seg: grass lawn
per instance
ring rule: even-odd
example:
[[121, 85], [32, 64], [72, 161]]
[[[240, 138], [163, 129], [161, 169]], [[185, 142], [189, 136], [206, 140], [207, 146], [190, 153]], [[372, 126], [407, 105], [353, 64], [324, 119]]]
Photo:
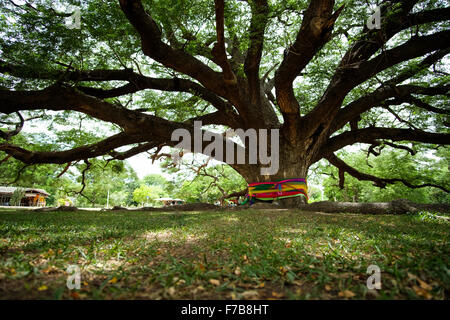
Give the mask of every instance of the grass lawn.
[[[257, 210], [172, 213], [150, 212], [58, 212], [38, 213], [2, 210], [0, 214], [0, 299], [28, 298], [37, 299], [431, 299], [448, 299], [450, 286], [450, 251], [449, 240], [450, 222], [424, 215], [368, 215], [307, 213], [294, 210]], [[67, 266], [76, 263], [81, 269], [81, 290], [69, 290], [66, 286]], [[382, 290], [368, 290], [366, 285], [368, 265], [377, 264], [381, 270]]]

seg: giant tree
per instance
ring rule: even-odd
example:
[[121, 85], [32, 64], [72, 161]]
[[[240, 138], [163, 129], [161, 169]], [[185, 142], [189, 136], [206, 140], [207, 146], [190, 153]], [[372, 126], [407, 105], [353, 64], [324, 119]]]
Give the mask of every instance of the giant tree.
[[[0, 151], [27, 164], [52, 163], [71, 163], [101, 156], [122, 160], [142, 152], [159, 153], [163, 147], [177, 145], [171, 138], [173, 130], [182, 128], [194, 133], [194, 121], [201, 121], [204, 126], [217, 126], [224, 129], [279, 129], [280, 170], [274, 175], [261, 175], [262, 163], [230, 164], [249, 182], [270, 181], [283, 178], [306, 178], [311, 165], [322, 159], [337, 167], [343, 180], [344, 172], [362, 180], [372, 180], [377, 188], [406, 180], [377, 177], [355, 170], [336, 155], [337, 151], [349, 145], [367, 144], [371, 147], [387, 144], [394, 148], [411, 149], [405, 142], [435, 146], [449, 144], [448, 125], [448, 75], [445, 60], [450, 48], [450, 10], [445, 1], [392, 0], [379, 2], [381, 24], [366, 23], [374, 9], [367, 1], [299, 0], [294, 1], [256, 0], [241, 1], [173, 0], [65, 1], [81, 9], [81, 28], [66, 28], [63, 22], [67, 15], [51, 6], [52, 1], [2, 1], [0, 72], [3, 76], [0, 93], [0, 108], [6, 127], [1, 132]], [[64, 149], [35, 151], [13, 142], [26, 120], [38, 122], [43, 109], [47, 118], [62, 114], [68, 119], [75, 114], [83, 114], [103, 124], [112, 124], [109, 135], [85, 145], [72, 144]], [[296, 206], [302, 199], [292, 198], [285, 203]], [[248, 147], [249, 140], [244, 138], [243, 146]]]

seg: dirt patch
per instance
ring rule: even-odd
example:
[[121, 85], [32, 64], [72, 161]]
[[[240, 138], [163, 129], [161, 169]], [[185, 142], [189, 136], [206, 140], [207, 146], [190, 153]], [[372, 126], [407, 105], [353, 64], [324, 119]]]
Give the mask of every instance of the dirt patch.
[[222, 210], [223, 208], [212, 204], [204, 203], [191, 203], [187, 204], [179, 205], [157, 208], [149, 207], [139, 208], [134, 211], [152, 211], [157, 212], [178, 211], [203, 211], [218, 210]]
[[47, 212], [62, 211], [66, 212], [77, 211], [78, 209], [77, 207], [69, 206], [61, 206], [59, 207], [44, 207], [36, 209], [35, 209], [32, 211], [39, 212]]

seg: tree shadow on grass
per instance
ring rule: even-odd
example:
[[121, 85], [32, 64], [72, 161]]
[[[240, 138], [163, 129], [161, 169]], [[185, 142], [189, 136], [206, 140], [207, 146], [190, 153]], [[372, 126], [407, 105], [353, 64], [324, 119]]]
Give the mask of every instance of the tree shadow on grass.
[[[222, 289], [212, 287], [201, 294], [192, 294], [199, 283], [211, 286], [208, 281], [212, 278], [221, 279], [221, 285], [254, 286], [268, 280], [272, 287], [297, 290], [299, 280], [311, 291], [323, 297], [323, 285], [334, 281], [341, 287], [357, 283], [360, 291], [365, 284], [365, 267], [375, 261], [381, 264], [384, 272], [396, 273], [395, 266], [389, 264], [396, 255], [400, 257], [396, 264], [407, 271], [429, 267], [428, 276], [446, 281], [439, 262], [448, 246], [446, 238], [448, 225], [432, 221], [421, 223], [411, 217], [307, 213], [295, 211], [247, 210], [241, 211], [172, 213], [152, 212], [117, 212], [99, 213], [87, 212], [41, 213], [37, 216], [30, 216], [30, 213], [14, 215], [0, 215], [1, 237], [19, 240], [15, 248], [27, 252], [60, 248], [71, 250], [75, 247], [98, 252], [97, 242], [102, 248], [109, 247], [113, 255], [115, 248], [128, 260], [136, 255], [134, 263], [123, 263], [114, 271], [134, 275], [126, 278], [137, 286], [142, 294], [148, 294], [146, 286], [156, 285], [163, 291], [172, 286], [173, 278], [181, 278], [186, 284], [180, 288], [178, 298], [224, 298], [231, 289], [227, 287]], [[421, 259], [403, 260], [408, 254], [421, 255]], [[152, 280], [144, 285], [135, 284], [148, 277]], [[115, 257], [111, 255], [103, 258], [104, 265]], [[356, 276], [364, 280], [351, 280]], [[105, 269], [103, 275], [112, 272]], [[258, 292], [264, 291], [258, 287]]]

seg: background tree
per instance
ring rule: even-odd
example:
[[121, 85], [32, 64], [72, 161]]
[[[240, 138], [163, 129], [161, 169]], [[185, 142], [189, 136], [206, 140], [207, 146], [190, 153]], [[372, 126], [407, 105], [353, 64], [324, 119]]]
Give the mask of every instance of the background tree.
[[21, 204], [22, 199], [25, 197], [25, 189], [21, 188], [16, 188], [18, 189], [15, 189], [11, 196], [10, 202], [12, 206], [20, 206]]
[[160, 186], [163, 188], [166, 186], [167, 182], [166, 178], [163, 176], [159, 174], [148, 174], [141, 180], [147, 185], [152, 186]]
[[[163, 163], [165, 170], [175, 175], [172, 191], [175, 197], [184, 199], [188, 202], [205, 202], [214, 203], [235, 196], [244, 196], [246, 192], [246, 182], [237, 172], [228, 165], [218, 164], [211, 164], [208, 160], [204, 162], [198, 161], [195, 158], [190, 161], [184, 161], [176, 168], [170, 165], [170, 162]], [[238, 191], [244, 190], [243, 193]]]
[[76, 206], [84, 206], [88, 205], [93, 206], [105, 206], [107, 203], [108, 191], [109, 193], [109, 206], [116, 206], [133, 205], [131, 196], [136, 187], [139, 183], [137, 176], [133, 169], [127, 164], [121, 161], [115, 161], [107, 162], [96, 159], [92, 159], [87, 163], [76, 165], [79, 174], [77, 177], [77, 188], [72, 187], [66, 189], [66, 193], [76, 197]]
[[141, 185], [141, 186], [133, 191], [133, 200], [141, 205], [150, 204], [154, 205], [158, 203], [154, 200], [168, 195], [166, 194], [161, 186], [154, 185], [150, 186], [146, 185]]
[[[324, 165], [318, 167], [314, 172], [324, 174], [328, 177], [323, 179], [324, 195], [329, 199], [336, 201], [365, 202], [386, 202], [401, 198], [420, 203], [450, 203], [449, 194], [442, 190], [428, 186], [432, 182], [436, 182], [448, 188], [449, 180], [448, 161], [445, 161], [446, 157], [437, 157], [444, 149], [425, 155], [421, 152], [414, 156], [407, 152], [392, 149], [375, 156], [370, 153], [341, 153], [341, 158], [353, 167], [372, 175], [388, 177], [392, 179], [399, 179], [399, 182], [390, 184], [382, 189], [374, 189], [372, 181], [361, 181], [345, 173], [345, 185], [341, 189], [339, 178], [339, 172], [335, 168]], [[400, 181], [404, 179], [423, 188], [411, 188]]]
[[[377, 2], [350, 0], [277, 1], [257, 0], [240, 1], [206, 0], [184, 1], [125, 0], [115, 1], [66, 1], [80, 6], [82, 13], [81, 29], [69, 29], [64, 24], [64, 15], [55, 13], [51, 1], [41, 0], [21, 5], [12, 1], [1, 2], [0, 81], [0, 107], [4, 128], [1, 132], [0, 151], [27, 164], [53, 163], [62, 164], [86, 160], [102, 156], [108, 159], [122, 160], [142, 152], [159, 154], [165, 146], [175, 146], [170, 136], [175, 129], [182, 128], [194, 133], [193, 120], [201, 120], [205, 130], [216, 128], [280, 129], [280, 170], [274, 176], [260, 175], [263, 164], [231, 164], [248, 183], [285, 178], [306, 178], [310, 166], [323, 158], [340, 170], [339, 178], [349, 174], [359, 180], [372, 180], [380, 189], [397, 182], [387, 177], [370, 175], [352, 167], [336, 155], [337, 150], [359, 143], [374, 146], [389, 143], [396, 148], [405, 149], [404, 140], [431, 146], [448, 144], [448, 75], [444, 57], [449, 53], [450, 34], [449, 27], [450, 9], [444, 1], [393, 0], [381, 2], [381, 29], [367, 29], [366, 22]], [[11, 138], [21, 134], [24, 124], [33, 123], [44, 128], [49, 122], [53, 124], [37, 148]], [[289, 198], [284, 201], [286, 205], [297, 205], [303, 198]], [[241, 144], [248, 154], [248, 140], [233, 143], [237, 149]], [[224, 142], [224, 135], [217, 133], [214, 138]]]

